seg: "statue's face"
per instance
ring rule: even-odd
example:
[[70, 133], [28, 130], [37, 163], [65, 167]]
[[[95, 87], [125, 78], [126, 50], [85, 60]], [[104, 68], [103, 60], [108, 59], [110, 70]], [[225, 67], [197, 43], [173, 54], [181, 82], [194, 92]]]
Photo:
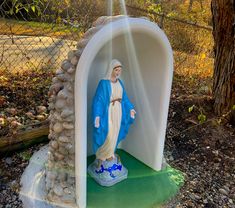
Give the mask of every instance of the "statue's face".
[[122, 67], [120, 66], [118, 67], [116, 67], [112, 72], [112, 77], [119, 78], [121, 75], [122, 71]]

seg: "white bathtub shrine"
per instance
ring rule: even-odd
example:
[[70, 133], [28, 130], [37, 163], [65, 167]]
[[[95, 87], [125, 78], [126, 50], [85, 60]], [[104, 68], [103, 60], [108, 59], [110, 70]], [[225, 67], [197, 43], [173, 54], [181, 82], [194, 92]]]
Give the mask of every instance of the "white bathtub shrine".
[[125, 87], [128, 93], [130, 100], [134, 103], [137, 114], [136, 121], [132, 126], [126, 139], [119, 147], [149, 167], [157, 171], [161, 170], [169, 104], [173, 72], [173, 53], [169, 42], [163, 31], [155, 24], [144, 18], [133, 18], [122, 16], [114, 17], [101, 17], [95, 22], [93, 26], [78, 43], [77, 50], [71, 51], [68, 55], [68, 59], [62, 63], [61, 69], [57, 70], [56, 76], [50, 89], [50, 102], [49, 106], [51, 110], [50, 119], [50, 140], [48, 157], [46, 163], [45, 175], [46, 197], [49, 201], [54, 201], [56, 204], [82, 208], [87, 207], [87, 156], [92, 155], [91, 143], [92, 139], [91, 102], [93, 96], [99, 80], [103, 78], [107, 69], [108, 64], [112, 58], [120, 60], [123, 65], [122, 79], [125, 83]]

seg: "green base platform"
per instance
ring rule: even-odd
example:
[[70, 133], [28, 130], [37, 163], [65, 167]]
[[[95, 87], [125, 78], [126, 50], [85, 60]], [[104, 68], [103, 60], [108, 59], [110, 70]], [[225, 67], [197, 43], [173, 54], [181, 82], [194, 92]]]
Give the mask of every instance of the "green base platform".
[[[99, 185], [88, 175], [87, 181], [87, 189], [88, 199], [87, 197], [88, 208], [121, 208], [119, 207], [128, 208], [156, 208], [172, 198], [179, 190], [179, 189], [183, 184], [184, 178], [181, 172], [168, 166], [167, 168], [161, 171], [155, 171], [144, 164], [129, 154], [122, 150], [118, 150], [117, 153], [121, 158], [122, 163], [128, 170], [128, 178], [125, 180], [111, 187], [103, 187]], [[88, 165], [93, 162], [95, 158], [93, 155], [88, 158]]]

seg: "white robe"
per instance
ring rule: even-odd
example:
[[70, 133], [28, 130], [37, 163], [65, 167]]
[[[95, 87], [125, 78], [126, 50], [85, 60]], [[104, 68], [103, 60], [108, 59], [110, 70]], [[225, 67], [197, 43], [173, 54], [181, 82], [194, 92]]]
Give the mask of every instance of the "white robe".
[[[118, 101], [113, 102], [115, 103], [110, 103], [109, 108], [109, 116], [108, 121], [109, 129], [107, 137], [104, 144], [97, 150], [96, 154], [96, 158], [101, 160], [104, 161], [109, 158], [114, 157], [115, 157], [114, 154], [120, 129], [122, 116], [122, 110], [121, 103]], [[115, 99], [122, 98], [123, 89], [119, 81], [115, 82], [117, 83], [111, 83], [111, 95], [110, 102]]]

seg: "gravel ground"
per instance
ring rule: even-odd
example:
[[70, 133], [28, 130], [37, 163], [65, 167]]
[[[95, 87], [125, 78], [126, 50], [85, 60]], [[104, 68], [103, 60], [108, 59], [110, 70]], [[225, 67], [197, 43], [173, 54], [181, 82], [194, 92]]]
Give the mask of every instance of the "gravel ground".
[[27, 166], [30, 158], [34, 152], [39, 150], [41, 147], [45, 145], [46, 144], [40, 144], [32, 147], [22, 152], [17, 152], [11, 155], [4, 157], [3, 156], [0, 160], [0, 208], [23, 208], [22, 203], [20, 199], [19, 198], [20, 182], [21, 176], [23, 174], [24, 170]]

